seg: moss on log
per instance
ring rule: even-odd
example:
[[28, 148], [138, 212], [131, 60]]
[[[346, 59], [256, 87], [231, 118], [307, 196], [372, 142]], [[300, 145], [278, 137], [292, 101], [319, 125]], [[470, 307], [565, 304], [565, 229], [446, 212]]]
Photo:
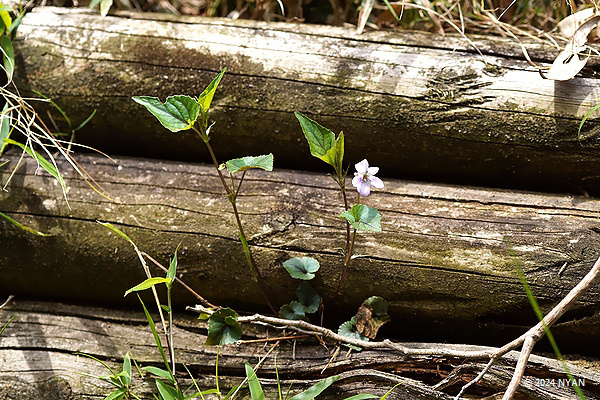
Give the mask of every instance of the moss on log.
[[[600, 137], [595, 116], [585, 124], [580, 141], [577, 134], [579, 120], [600, 98], [598, 79], [587, 70], [569, 82], [545, 81], [523, 56], [520, 45], [509, 40], [489, 37], [471, 37], [482, 56], [463, 38], [451, 35], [444, 37], [415, 32], [369, 32], [358, 36], [350, 29], [292, 24], [119, 13], [104, 18], [85, 10], [40, 7], [27, 15], [22, 21], [15, 44], [18, 65], [15, 81], [25, 95], [33, 88], [53, 98], [76, 121], [82, 121], [94, 108], [99, 111], [87, 130], [77, 136], [80, 141], [112, 153], [194, 161], [204, 150], [191, 132], [171, 136], [143, 108], [129, 99], [133, 95], [154, 95], [163, 98], [175, 94], [198, 95], [223, 66], [229, 70], [214, 101], [214, 143], [218, 153], [228, 158], [271, 152], [289, 168], [320, 168], [316, 161], [311, 164], [293, 111], [303, 112], [336, 131], [345, 131], [349, 160], [376, 159], [387, 175], [409, 179], [430, 180], [534, 189], [600, 192]], [[558, 52], [549, 45], [524, 41], [532, 60], [541, 65], [548, 65]]]
[[[545, 310], [551, 308], [585, 275], [598, 256], [600, 201], [590, 198], [458, 187], [387, 179], [385, 189], [363, 200], [382, 211], [382, 233], [359, 234], [356, 252], [362, 256], [353, 260], [340, 299], [331, 302], [341, 271], [344, 224], [337, 216], [342, 210], [342, 202], [332, 180], [323, 175], [279, 170], [271, 173], [250, 171], [244, 183], [238, 203], [254, 255], [278, 306], [293, 300], [298, 281], [291, 279], [281, 264], [292, 256], [314, 256], [322, 266], [312, 282], [324, 299], [332, 325], [350, 318], [364, 299], [375, 294], [388, 299], [393, 322], [383, 329], [396, 336], [497, 344], [522, 332], [536, 321], [515, 268], [515, 261], [522, 267], [537, 299]], [[139, 247], [166, 264], [181, 242], [179, 276], [211, 302], [247, 310], [262, 309], [262, 299], [249, 271], [235, 228], [234, 217], [212, 166], [118, 157], [117, 164], [99, 156], [78, 156], [77, 160], [114, 199], [103, 198], [63, 164], [62, 168], [68, 188], [69, 209], [55, 180], [39, 171], [33, 160], [26, 160], [17, 171], [6, 192], [0, 194], [1, 211], [41, 231], [52, 233], [52, 237], [36, 237], [3, 220], [0, 225], [5, 251], [0, 253], [0, 292], [64, 300], [124, 304], [123, 292], [145, 278], [132, 246], [95, 222], [108, 220], [126, 232]], [[557, 337], [565, 337], [565, 345], [593, 352], [587, 345], [595, 339], [598, 326], [598, 288], [592, 288], [554, 330]], [[174, 301], [180, 305], [190, 305], [196, 300], [179, 288]], [[509, 255], [506, 242], [511, 242], [516, 258]], [[3, 182], [8, 176], [8, 168], [0, 176]], [[19, 155], [9, 157], [15, 163]]]

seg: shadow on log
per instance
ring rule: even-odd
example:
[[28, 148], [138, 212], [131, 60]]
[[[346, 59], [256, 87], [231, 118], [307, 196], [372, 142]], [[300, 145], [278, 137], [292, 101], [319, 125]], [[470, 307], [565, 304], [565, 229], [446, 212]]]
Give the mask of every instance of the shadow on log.
[[[245, 180], [239, 205], [251, 246], [277, 306], [291, 301], [298, 282], [291, 279], [281, 264], [290, 257], [307, 255], [318, 259], [322, 266], [312, 283], [325, 300], [327, 319], [332, 326], [351, 317], [365, 298], [376, 294], [389, 300], [392, 322], [383, 328], [382, 335], [429, 340], [498, 344], [512, 339], [537, 322], [517, 275], [514, 262], [519, 262], [543, 310], [551, 309], [584, 276], [598, 257], [597, 221], [600, 216], [600, 201], [590, 198], [457, 187], [387, 179], [385, 190], [375, 192], [364, 201], [382, 210], [382, 233], [360, 234], [356, 252], [364, 256], [353, 260], [340, 298], [333, 304], [331, 300], [341, 271], [345, 224], [337, 216], [342, 210], [342, 202], [332, 180], [321, 174], [281, 171], [269, 173], [251, 171]], [[179, 277], [211, 302], [244, 310], [264, 310], [261, 296], [252, 278], [234, 227], [233, 216], [213, 168], [208, 166], [128, 158], [117, 158], [118, 165], [98, 156], [77, 156], [78, 161], [110, 194], [115, 201], [101, 197], [64, 164], [63, 171], [68, 188], [69, 209], [55, 180], [39, 171], [33, 160], [25, 160], [0, 198], [3, 212], [53, 237], [36, 237], [2, 220], [0, 231], [6, 251], [0, 254], [0, 292], [51, 299], [121, 305], [134, 299], [122, 299], [125, 291], [145, 278], [132, 246], [95, 222], [110, 221], [128, 234], [140, 248], [167, 264], [177, 245], [181, 243]], [[599, 321], [597, 287], [588, 292], [553, 330], [563, 348], [593, 353]], [[180, 306], [194, 304], [195, 299], [179, 288], [173, 300]], [[505, 241], [512, 243], [516, 258], [511, 259]], [[5, 182], [9, 170], [0, 175]]]
[[[161, 359], [142, 311], [137, 313], [54, 303], [27, 302], [16, 300], [0, 312], [0, 321], [16, 316], [0, 338], [0, 357], [3, 367], [0, 371], [0, 398], [30, 400], [75, 400], [107, 396], [112, 387], [80, 373], [104, 375], [109, 372], [98, 363], [73, 352], [82, 352], [99, 358], [117, 371], [128, 350], [139, 364], [161, 366]], [[268, 399], [277, 399], [276, 364], [284, 391], [293, 382], [292, 393], [297, 393], [327, 376], [341, 375], [340, 380], [321, 395], [318, 400], [337, 400], [361, 393], [370, 393], [381, 396], [396, 384], [401, 383], [387, 399], [392, 400], [432, 399], [449, 400], [465, 382], [473, 378], [486, 363], [471, 360], [468, 364], [459, 359], [426, 356], [409, 357], [390, 351], [349, 352], [344, 348], [334, 357], [336, 343], [328, 343], [326, 348], [315, 340], [297, 339], [297, 346], [290, 340], [281, 341], [257, 372]], [[214, 388], [217, 347], [204, 345], [206, 338], [206, 325], [191, 316], [181, 314], [175, 321], [175, 339], [178, 362], [186, 365], [193, 374], [202, 390]], [[242, 344], [221, 347], [219, 359], [220, 388], [224, 393], [244, 380], [244, 362], [256, 364], [275, 343], [254, 340], [259, 338], [279, 336], [282, 332], [269, 328], [246, 327]], [[533, 356], [516, 399], [551, 400], [575, 400], [577, 397], [559, 362], [547, 358]], [[475, 398], [490, 396], [503, 391], [509, 380], [518, 354], [512, 352], [495, 364], [483, 380], [467, 392]], [[569, 364], [570, 371], [589, 400], [600, 395], [600, 374]], [[133, 390], [143, 398], [150, 398], [155, 389], [152, 379], [140, 379], [134, 369]], [[439, 344], [407, 343], [411, 347], [418, 348], [468, 351], [484, 349], [476, 346]], [[462, 363], [463, 374], [458, 375], [455, 383], [442, 391], [432, 388]], [[180, 372], [181, 381], [185, 387], [192, 383]], [[240, 399], [249, 399], [248, 390], [243, 388]], [[176, 369], [185, 371], [180, 363]]]
[[[215, 98], [213, 146], [225, 159], [273, 151], [281, 166], [298, 169], [322, 168], [318, 162], [311, 162], [293, 111], [303, 112], [336, 132], [345, 131], [348, 159], [356, 162], [366, 157], [380, 165], [387, 175], [411, 179], [574, 192], [600, 192], [600, 144], [595, 115], [585, 125], [579, 142], [577, 132], [580, 119], [596, 104], [600, 94], [598, 79], [586, 72], [568, 82], [545, 81], [523, 57], [521, 47], [512, 41], [491, 37], [472, 37], [474, 43], [484, 55], [480, 55], [465, 39], [453, 36], [441, 37], [419, 32], [369, 32], [359, 36], [349, 29], [306, 25], [124, 13], [104, 18], [87, 10], [40, 7], [27, 15], [20, 25], [15, 45], [18, 63], [15, 80], [23, 95], [37, 89], [61, 105], [73, 121], [82, 121], [94, 108], [99, 111], [87, 130], [76, 139], [110, 153], [195, 161], [200, 153], [208, 162], [208, 156], [192, 132], [169, 135], [143, 108], [129, 99], [133, 95], [167, 96], [177, 94], [198, 95], [222, 67], [229, 69]], [[527, 41], [523, 42], [534, 62], [547, 66], [558, 53], [552, 46]]]

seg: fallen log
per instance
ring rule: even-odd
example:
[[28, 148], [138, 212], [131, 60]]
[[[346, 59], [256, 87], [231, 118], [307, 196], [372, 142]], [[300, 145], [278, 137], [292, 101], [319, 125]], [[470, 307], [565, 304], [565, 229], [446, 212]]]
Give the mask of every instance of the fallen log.
[[[171, 135], [140, 106], [131, 101], [131, 95], [154, 95], [163, 98], [176, 94], [198, 95], [223, 66], [228, 70], [215, 99], [213, 141], [217, 153], [226, 158], [273, 152], [285, 168], [305, 169], [323, 168], [317, 161], [311, 161], [293, 110], [303, 112], [336, 132], [345, 131], [348, 159], [356, 162], [366, 157], [378, 163], [389, 177], [559, 191], [600, 191], [600, 145], [596, 114], [585, 124], [579, 141], [577, 130], [581, 118], [597, 103], [600, 93], [597, 77], [587, 70], [569, 82], [546, 81], [525, 59], [520, 45], [510, 40], [491, 37], [471, 37], [479, 52], [465, 39], [458, 36], [439, 37], [427, 33], [378, 31], [357, 35], [351, 29], [294, 24], [121, 13], [103, 18], [87, 10], [37, 7], [21, 23], [15, 43], [17, 62], [16, 83], [24, 95], [35, 89], [54, 99], [74, 121], [81, 121], [95, 108], [98, 114], [76, 140], [114, 154], [185, 160], [209, 160], [201, 142], [190, 132]], [[531, 58], [541, 66], [550, 64], [559, 51], [544, 43], [522, 40]]]
[[[385, 189], [366, 198], [366, 203], [381, 209], [383, 233], [359, 234], [355, 251], [362, 256], [352, 261], [340, 299], [331, 301], [341, 272], [344, 222], [336, 217], [342, 210], [342, 200], [332, 180], [323, 174], [282, 171], [268, 173], [251, 171], [245, 180], [238, 206], [253, 252], [278, 307], [295, 299], [294, 291], [299, 282], [290, 278], [281, 264], [292, 256], [312, 256], [322, 265], [312, 283], [324, 299], [331, 327], [350, 318], [364, 299], [376, 294], [388, 299], [393, 322], [383, 328], [391, 335], [473, 343], [501, 344], [537, 322], [517, 274], [515, 261], [521, 266], [543, 310], [551, 309], [587, 272], [598, 257], [599, 238], [597, 232], [600, 202], [592, 198], [458, 187], [387, 179]], [[26, 160], [0, 197], [1, 212], [54, 237], [36, 237], [3, 220], [0, 225], [5, 251], [0, 253], [0, 293], [117, 305], [137, 303], [133, 297], [122, 299], [125, 291], [145, 278], [132, 246], [95, 222], [109, 221], [126, 232], [140, 248], [167, 265], [175, 249], [181, 242], [179, 276], [209, 301], [243, 310], [262, 310], [262, 298], [247, 266], [230, 208], [212, 166], [127, 158], [117, 158], [118, 165], [102, 157], [82, 155], [76, 159], [115, 200], [104, 199], [64, 164], [62, 168], [68, 188], [69, 209], [55, 180], [38, 169], [34, 161]], [[598, 332], [598, 290], [595, 286], [552, 330], [568, 346], [590, 353], [596, 348], [588, 346]], [[197, 300], [182, 289], [177, 289], [173, 300], [180, 306], [193, 304]], [[516, 256], [510, 257], [506, 242], [510, 242]], [[4, 183], [10, 171], [5, 168], [0, 176]], [[19, 155], [8, 157], [14, 165]], [[155, 269], [154, 275], [165, 274]]]
[[[0, 312], [0, 322], [16, 316], [0, 338], [0, 358], [3, 366], [0, 370], [0, 396], [4, 398], [64, 400], [76, 400], [107, 395], [112, 387], [82, 374], [105, 375], [109, 372], [99, 363], [76, 353], [80, 352], [96, 357], [118, 372], [127, 351], [142, 366], [161, 366], [161, 360], [143, 313], [55, 303], [21, 301], [17, 299]], [[389, 351], [374, 351], [348, 352], [344, 349], [335, 357], [336, 343], [327, 343], [328, 349], [314, 340], [282, 340], [261, 365], [257, 373], [268, 398], [277, 398], [276, 366], [283, 391], [293, 382], [292, 393], [297, 393], [325, 377], [340, 375], [340, 379], [318, 398], [323, 400], [340, 399], [361, 393], [370, 393], [381, 396], [396, 384], [401, 383], [387, 399], [393, 400], [431, 399], [450, 400], [461, 386], [476, 375], [485, 366], [485, 361], [472, 360], [467, 363], [458, 358], [427, 356], [406, 356]], [[257, 340], [267, 335], [271, 338], [281, 336], [281, 332], [272, 328], [245, 327], [246, 334], [240, 344], [221, 347], [205, 346], [206, 325], [191, 315], [181, 314], [175, 318], [175, 339], [179, 376], [184, 387], [192, 383], [181, 365], [186, 364], [202, 390], [215, 388], [215, 358], [219, 351], [219, 386], [223, 393], [244, 380], [244, 362], [255, 364], [266, 355], [274, 343]], [[578, 398], [560, 363], [544, 357], [533, 356], [519, 395], [532, 400], [562, 400]], [[505, 389], [518, 354], [512, 351], [493, 366], [481, 382], [469, 389], [468, 394], [481, 398], [501, 392]], [[600, 376], [597, 364], [588, 362], [585, 369], [569, 363], [570, 372], [588, 399], [600, 396]], [[414, 349], [468, 351], [485, 349], [475, 346], [440, 344], [406, 343]], [[143, 398], [149, 398], [156, 390], [152, 379], [140, 379], [134, 368], [133, 391]], [[435, 390], [434, 385], [444, 380], [461, 363], [455, 379], [450, 379], [449, 385]], [[249, 399], [248, 390], [243, 388], [241, 399]]]

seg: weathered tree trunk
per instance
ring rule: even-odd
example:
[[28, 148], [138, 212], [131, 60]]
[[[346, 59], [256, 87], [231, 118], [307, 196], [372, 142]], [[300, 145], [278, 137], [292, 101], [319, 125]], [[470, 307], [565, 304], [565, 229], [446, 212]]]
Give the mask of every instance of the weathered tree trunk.
[[[308, 150], [292, 111], [304, 112], [335, 131], [345, 131], [348, 160], [355, 163], [365, 157], [377, 162], [384, 174], [404, 178], [527, 188], [600, 192], [600, 137], [595, 117], [585, 123], [580, 142], [576, 134], [580, 119], [600, 98], [597, 78], [584, 71], [579, 77], [567, 82], [547, 81], [524, 59], [520, 45], [505, 39], [473, 36], [472, 40], [484, 55], [478, 54], [466, 39], [456, 36], [441, 37], [419, 32], [371, 32], [358, 36], [350, 29], [292, 24], [165, 16], [153, 16], [124, 13], [103, 18], [88, 11], [38, 7], [23, 19], [15, 45], [18, 59], [16, 83], [25, 95], [33, 88], [56, 100], [77, 124], [95, 108], [99, 112], [86, 131], [77, 136], [80, 141], [113, 153], [185, 160], [209, 159], [192, 131], [172, 136], [130, 96], [139, 95], [169, 96], [177, 93], [197, 96], [223, 66], [228, 69], [214, 102], [214, 144], [223, 158], [274, 152], [280, 166], [305, 169], [322, 167], [308, 158]], [[546, 66], [558, 53], [552, 46], [524, 41], [532, 60]]]
[[[382, 210], [382, 233], [359, 233], [355, 253], [365, 256], [353, 260], [340, 298], [331, 302], [341, 271], [345, 229], [337, 215], [342, 211], [341, 197], [332, 180], [323, 174], [280, 171], [270, 173], [250, 171], [245, 179], [239, 201], [241, 216], [259, 267], [278, 306], [295, 299], [294, 291], [299, 282], [290, 278], [281, 263], [293, 256], [314, 256], [322, 265], [312, 283], [325, 299], [327, 317], [332, 325], [350, 318], [364, 299], [377, 294], [389, 300], [392, 318], [387, 333], [407, 337], [417, 334], [421, 338], [498, 344], [519, 334], [536, 321], [514, 266], [516, 262], [523, 268], [536, 297], [545, 310], [553, 306], [585, 275], [598, 256], [599, 240], [597, 233], [600, 201], [591, 198], [454, 187], [386, 179], [385, 190], [375, 192], [363, 201]], [[95, 222], [108, 221], [123, 229], [142, 249], [166, 264], [180, 242], [180, 277], [213, 303], [255, 310], [263, 300], [248, 268], [230, 207], [213, 167], [208, 166], [125, 158], [117, 159], [119, 165], [99, 156], [78, 156], [77, 160], [115, 200], [103, 198], [66, 166], [62, 166], [68, 188], [69, 209], [55, 180], [38, 171], [34, 161], [26, 160], [0, 198], [1, 211], [41, 231], [52, 233], [51, 237], [34, 237], [2, 219], [0, 233], [5, 251], [0, 252], [0, 292], [59, 299], [120, 305], [135, 298], [122, 298], [125, 291], [145, 278], [131, 245]], [[598, 325], [598, 288], [591, 290], [554, 330], [565, 347], [573, 346], [592, 353], [596, 347], [586, 347], [589, 340], [596, 340]], [[178, 305], [189, 305], [196, 301], [182, 289], [175, 290]], [[511, 258], [506, 241], [511, 243], [516, 257]], [[9, 172], [5, 167], [0, 179], [4, 182]]]
[[[137, 313], [51, 303], [27, 302], [16, 300], [0, 313], [2, 324], [14, 314], [15, 318], [0, 337], [0, 398], [26, 400], [76, 400], [106, 396], [112, 387], [80, 373], [86, 373], [101, 376], [109, 373], [101, 364], [74, 352], [87, 353], [105, 362], [117, 372], [127, 351], [141, 365], [161, 366], [161, 359], [142, 311]], [[459, 359], [426, 356], [409, 357], [390, 351], [365, 351], [348, 353], [344, 347], [335, 357], [335, 343], [328, 343], [328, 349], [315, 340], [297, 339], [297, 347], [292, 340], [283, 340], [264, 361], [257, 373], [269, 400], [277, 398], [276, 365], [280, 376], [282, 390], [286, 390], [293, 380], [292, 392], [296, 393], [328, 376], [341, 375], [340, 379], [318, 399], [338, 400], [360, 393], [371, 393], [381, 396], [397, 383], [401, 383], [387, 399], [394, 400], [430, 399], [450, 400], [460, 387], [482, 370], [486, 360], [465, 363]], [[215, 388], [215, 366], [217, 347], [203, 345], [206, 339], [206, 324], [188, 315], [178, 315], [174, 337], [180, 382], [186, 387], [192, 384], [181, 363], [188, 367], [202, 390]], [[533, 356], [530, 362], [531, 367], [524, 379], [519, 398], [538, 400], [558, 400], [577, 399], [570, 380], [564, 375], [564, 370], [558, 361]], [[221, 347], [219, 358], [219, 374], [220, 388], [223, 393], [243, 381], [245, 361], [254, 365], [270, 350], [274, 343], [257, 341]], [[518, 354], [512, 352], [496, 363], [482, 381], [466, 392], [479, 398], [503, 391], [508, 383]], [[599, 398], [600, 374], [569, 365], [571, 374], [579, 383], [588, 399]], [[156, 390], [152, 379], [140, 379], [134, 368], [133, 391], [146, 400]], [[462, 363], [463, 372], [454, 384], [440, 392], [431, 388]], [[410, 343], [409, 347], [448, 350], [482, 350], [474, 346]], [[253, 340], [265, 336], [266, 331], [246, 326], [244, 340]], [[243, 389], [239, 399], [249, 399], [248, 389]], [[270, 329], [268, 337], [280, 336], [282, 332]]]

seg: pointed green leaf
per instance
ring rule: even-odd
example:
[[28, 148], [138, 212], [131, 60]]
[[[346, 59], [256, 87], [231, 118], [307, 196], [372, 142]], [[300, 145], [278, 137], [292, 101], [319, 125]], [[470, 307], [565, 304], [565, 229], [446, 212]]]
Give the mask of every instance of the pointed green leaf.
[[289, 400], [312, 400], [326, 389], [337, 380], [339, 379], [339, 376], [334, 376], [322, 380], [308, 389], [301, 393], [294, 396]]
[[15, 62], [14, 59], [14, 50], [13, 45], [11, 40], [8, 36], [2, 35], [0, 38], [0, 44], [3, 50], [3, 64], [9, 81], [12, 80], [14, 69]]
[[279, 313], [280, 317], [285, 319], [292, 320], [300, 320], [309, 321], [305, 314], [305, 306], [299, 302], [293, 301], [289, 304], [284, 305], [280, 308]]
[[2, 114], [0, 114], [0, 155], [2, 154], [7, 143], [5, 143], [5, 139], [7, 139], [10, 137], [11, 129], [10, 130], [11, 124], [12, 112], [8, 110], [8, 103], [5, 103], [4, 108], [3, 106]]
[[160, 368], [152, 366], [146, 366], [142, 368], [142, 369], [152, 374], [167, 380], [173, 383], [174, 383], [174, 381], [173, 377], [170, 372]]
[[246, 375], [248, 379], [248, 384], [252, 400], [266, 400], [264, 392], [253, 368], [250, 364], [246, 362], [245, 365], [245, 369]]
[[207, 113], [210, 108], [211, 103], [217, 88], [226, 70], [224, 67], [221, 71], [206, 88], [198, 98], [198, 104], [203, 113]]
[[54, 236], [50, 234], [43, 233], [27, 226], [22, 224], [19, 222], [13, 219], [7, 215], [1, 212], [0, 211], [0, 216], [13, 224], [18, 227], [26, 231], [35, 235], [42, 236]]
[[124, 374], [123, 378], [121, 379], [123, 383], [127, 386], [129, 386], [131, 382], [132, 372], [132, 368], [131, 363], [130, 354], [131, 353], [127, 352], [124, 358], [124, 360], [122, 370]]
[[148, 289], [156, 285], [157, 284], [164, 283], [168, 283], [170, 279], [158, 277], [152, 277], [154, 278], [149, 278], [137, 285], [131, 288], [126, 291], [124, 296], [125, 296], [132, 292], [141, 291]]
[[307, 313], [314, 313], [318, 310], [320, 303], [320, 297], [316, 290], [307, 282], [302, 282], [295, 291], [297, 295], [300, 303], [304, 306], [304, 311]]
[[319, 270], [319, 263], [316, 259], [309, 257], [296, 257], [288, 260], [283, 263], [284, 268], [286, 269], [292, 278], [304, 280], [310, 280], [314, 278], [314, 273]]
[[241, 327], [237, 321], [238, 316], [236, 312], [228, 308], [222, 308], [213, 313], [208, 320], [208, 334], [206, 342], [207, 345], [222, 345], [235, 343], [241, 338], [242, 334]]
[[[310, 151], [312, 155], [330, 164], [335, 167], [335, 162], [331, 163], [331, 155], [328, 157], [328, 152], [333, 148], [336, 143], [335, 136], [332, 131], [322, 126], [315, 121], [297, 112], [294, 113], [300, 124], [304, 134], [309, 144]], [[342, 147], [343, 145], [343, 138], [342, 140]]]
[[380, 232], [381, 228], [380, 223], [381, 215], [377, 209], [361, 204], [355, 204], [351, 209], [341, 213], [339, 217], [348, 221], [355, 229], [362, 231], [369, 231]]
[[78, 126], [74, 129], [72, 130], [75, 131], [75, 132], [81, 129], [93, 118], [97, 111], [95, 108], [90, 115]]
[[41, 167], [45, 170], [57, 180], [61, 186], [64, 192], [66, 192], [66, 185], [64, 181], [62, 176], [54, 165], [42, 156], [41, 154], [27, 146], [24, 145], [11, 139], [5, 139], [4, 143], [16, 145], [24, 150], [28, 154], [38, 162]]
[[374, 395], [370, 394], [359, 394], [343, 399], [346, 400], [355, 400], [374, 399], [379, 399], [379, 396]]
[[107, 228], [112, 231], [126, 240], [135, 247], [135, 245], [133, 241], [123, 232], [110, 223], [97, 221], [99, 224]]
[[255, 156], [249, 156], [241, 158], [233, 159], [226, 162], [226, 166], [229, 173], [235, 173], [241, 171], [245, 171], [253, 168], [258, 169], [262, 169], [268, 171], [272, 171], [273, 167], [273, 154], [271, 153], [267, 155]]
[[120, 387], [109, 394], [104, 400], [119, 400], [123, 399], [127, 392], [127, 388], [121, 387]]
[[163, 400], [177, 400], [181, 398], [182, 398], [179, 394], [177, 390], [173, 387], [169, 385], [158, 379], [155, 380], [157, 388]]
[[172, 259], [171, 258], [170, 266], [167, 273], [166, 277], [168, 280], [168, 286], [171, 287], [173, 282], [174, 282], [176, 275], [176, 271], [178, 263], [177, 256], [177, 252], [179, 248], [179, 244], [174, 253], [174, 255]]
[[171, 375], [172, 375], [163, 346], [157, 331], [153, 320], [144, 303], [138, 293], [138, 298], [143, 308], [146, 317], [150, 327], [158, 349], [164, 364]]
[[164, 105], [157, 97], [143, 96], [137, 96], [131, 97], [134, 101], [146, 107], [159, 121], [163, 126], [173, 132], [190, 129], [197, 119], [199, 114], [199, 108], [198, 104], [192, 97], [181, 95], [167, 97]]
[[100, 5], [100, 10], [101, 16], [105, 17], [108, 13], [113, 3], [113, 0], [101, 0]]

